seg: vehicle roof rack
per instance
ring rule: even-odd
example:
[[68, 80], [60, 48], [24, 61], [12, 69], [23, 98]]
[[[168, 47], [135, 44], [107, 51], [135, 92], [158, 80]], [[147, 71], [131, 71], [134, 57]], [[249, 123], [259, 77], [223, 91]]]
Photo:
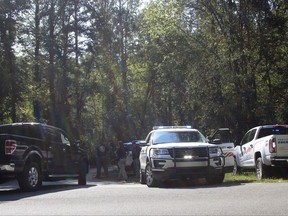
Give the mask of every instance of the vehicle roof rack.
[[192, 129], [192, 126], [190, 125], [186, 125], [188, 126], [153, 126], [153, 130], [162, 129]]

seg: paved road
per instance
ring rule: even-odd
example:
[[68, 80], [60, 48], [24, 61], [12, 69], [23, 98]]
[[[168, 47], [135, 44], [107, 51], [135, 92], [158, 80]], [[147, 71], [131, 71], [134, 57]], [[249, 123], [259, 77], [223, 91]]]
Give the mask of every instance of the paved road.
[[16, 185], [10, 186], [6, 184], [0, 184], [0, 215], [202, 215], [226, 216], [241, 215], [287, 215], [288, 211], [287, 199], [288, 183], [274, 183], [226, 184], [218, 186], [182, 185], [176, 183], [159, 188], [150, 188], [132, 181], [128, 183], [93, 179], [90, 172], [88, 185], [79, 187], [75, 180], [71, 180], [49, 183], [45, 183], [40, 191], [28, 193], [20, 192]]

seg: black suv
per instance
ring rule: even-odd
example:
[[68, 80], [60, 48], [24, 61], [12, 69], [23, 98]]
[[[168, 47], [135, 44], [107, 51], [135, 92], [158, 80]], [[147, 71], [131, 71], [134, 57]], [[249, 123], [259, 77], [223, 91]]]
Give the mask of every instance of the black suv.
[[78, 178], [78, 185], [86, 185], [86, 175], [88, 171], [88, 158], [86, 153], [80, 146], [80, 142], [75, 142], [61, 129], [45, 124], [29, 122], [31, 123], [16, 123], [0, 125], [0, 179], [8, 177], [15, 177], [18, 181], [20, 188], [24, 191], [30, 191], [37, 190], [42, 185], [42, 181], [51, 181], [60, 180], [68, 178]]

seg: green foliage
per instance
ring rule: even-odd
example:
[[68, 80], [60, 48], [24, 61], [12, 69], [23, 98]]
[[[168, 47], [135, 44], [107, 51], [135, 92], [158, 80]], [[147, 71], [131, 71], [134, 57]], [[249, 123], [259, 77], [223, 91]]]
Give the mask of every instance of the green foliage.
[[152, 0], [142, 10], [138, 10], [139, 0], [75, 1], [39, 1], [20, 1], [5, 5], [1, 1], [0, 18], [0, 74], [1, 78], [0, 93], [0, 122], [21, 121], [42, 121], [61, 127], [78, 138], [82, 139], [94, 146], [101, 142], [137, 139], [143, 139], [153, 126], [158, 124], [169, 125], [191, 124], [204, 132], [220, 127], [231, 127], [236, 139], [242, 137], [242, 133], [256, 124], [287, 123], [288, 111], [287, 70], [288, 30], [287, 0], [264, 0], [258, 5], [254, 1], [160, 0]]

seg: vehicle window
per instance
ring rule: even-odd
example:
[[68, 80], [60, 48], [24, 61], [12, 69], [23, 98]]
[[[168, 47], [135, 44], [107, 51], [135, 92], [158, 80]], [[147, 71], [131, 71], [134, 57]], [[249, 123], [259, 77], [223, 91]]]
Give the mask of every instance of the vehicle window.
[[61, 134], [58, 132], [52, 129], [48, 128], [46, 128], [46, 131], [48, 138], [51, 142], [55, 142], [62, 143]]
[[23, 129], [22, 133], [23, 131], [23, 136], [27, 136], [37, 138], [41, 138], [40, 130], [39, 130], [37, 126], [25, 125], [24, 124], [22, 129]]
[[66, 145], [70, 145], [70, 143], [68, 137], [66, 136], [62, 133], [60, 133], [61, 140], [62, 144]]
[[162, 132], [155, 132], [154, 135], [153, 140], [153, 144], [169, 143], [178, 142], [206, 142], [205, 137], [198, 132], [196, 131], [179, 131], [175, 132], [175, 131], [170, 132], [164, 131], [160, 131]]
[[249, 142], [250, 131], [246, 133], [243, 138], [240, 144], [240, 145], [244, 145], [245, 144], [248, 142]]
[[262, 128], [259, 133], [258, 138], [260, 138], [271, 135], [284, 134], [288, 134], [288, 129], [285, 127], [275, 127], [271, 128]]
[[256, 132], [256, 129], [254, 129], [246, 133], [241, 142], [240, 145], [243, 145], [253, 140], [254, 137]]
[[153, 142], [154, 144], [167, 143], [177, 142], [177, 136], [176, 138], [175, 133], [163, 132], [156, 132], [154, 133]]
[[37, 126], [33, 126], [29, 124], [25, 125], [15, 125], [11, 126], [11, 125], [1, 127], [0, 129], [0, 133], [6, 133], [18, 135], [23, 136], [38, 138], [40, 139], [42, 137], [39, 128]]
[[257, 130], [255, 129], [253, 130], [252, 130], [249, 137], [249, 141], [248, 142], [252, 141], [254, 138], [255, 134]]
[[146, 139], [146, 143], [149, 144], [151, 143], [151, 139], [152, 133], [150, 133]]
[[195, 131], [191, 132], [185, 132], [177, 133], [179, 140], [179, 142], [206, 142], [206, 139], [202, 136], [201, 135], [199, 132]]
[[230, 132], [227, 130], [219, 130], [213, 137], [213, 139], [220, 139], [222, 143], [229, 143], [234, 141], [232, 140]]

